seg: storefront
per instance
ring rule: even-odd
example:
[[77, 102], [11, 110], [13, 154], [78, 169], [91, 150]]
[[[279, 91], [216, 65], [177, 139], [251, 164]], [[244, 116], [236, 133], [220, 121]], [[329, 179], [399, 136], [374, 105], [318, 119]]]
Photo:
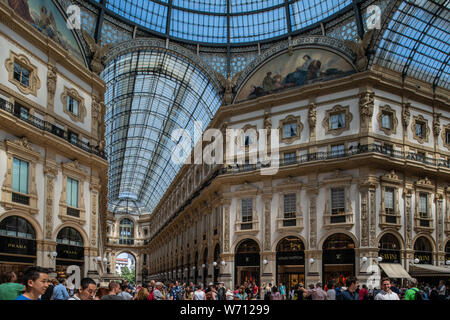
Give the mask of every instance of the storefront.
[[347, 277], [355, 276], [355, 261], [354, 242], [350, 237], [344, 234], [333, 234], [324, 242], [323, 247], [322, 259], [323, 263], [323, 275], [322, 280], [324, 285], [331, 281], [338, 285], [342, 286], [345, 285]]
[[84, 250], [83, 241], [81, 235], [78, 231], [73, 228], [67, 227], [61, 229], [57, 236], [57, 243], [56, 250], [57, 254], [56, 261], [56, 270], [58, 277], [65, 278], [69, 276], [66, 271], [68, 266], [72, 265], [76, 265], [80, 267], [81, 275], [84, 275]]
[[241, 242], [237, 247], [235, 255], [235, 285], [239, 284], [240, 285], [244, 284], [244, 282], [253, 282], [260, 286], [260, 252], [259, 245], [255, 241], [250, 239], [246, 239]]
[[282, 283], [289, 289], [300, 283], [305, 283], [305, 276], [304, 261], [305, 263], [304, 244], [298, 237], [288, 237], [281, 239], [277, 246], [276, 261], [276, 274], [277, 284]]
[[16, 216], [10, 216], [0, 221], [0, 275], [7, 271], [14, 271], [20, 281], [23, 277], [23, 273], [28, 267], [36, 265], [36, 234], [34, 229], [30, 223], [23, 218]]
[[414, 259], [418, 259], [418, 264], [433, 264], [433, 251], [432, 246], [430, 242], [427, 238], [423, 237], [419, 237], [416, 241], [414, 245]]

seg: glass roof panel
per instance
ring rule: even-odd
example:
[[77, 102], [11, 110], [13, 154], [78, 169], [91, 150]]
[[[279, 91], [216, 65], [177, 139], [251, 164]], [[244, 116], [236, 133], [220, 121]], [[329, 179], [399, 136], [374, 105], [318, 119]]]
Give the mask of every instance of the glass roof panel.
[[258, 11], [279, 5], [284, 5], [285, 1], [286, 0], [267, 0], [263, 1], [259, 0], [230, 0], [230, 11], [232, 14], [235, 13], [246, 13], [254, 11]]
[[388, 25], [377, 48], [376, 54], [373, 62], [400, 72], [404, 75], [415, 77], [445, 88], [449, 88], [449, 74], [450, 40], [450, 1], [403, 1], [398, 8]]
[[205, 74], [188, 61], [169, 52], [147, 50], [128, 53], [114, 60], [104, 71], [102, 75], [104, 79], [108, 79], [105, 102], [107, 106], [106, 119], [106, 127], [107, 153], [110, 160], [108, 198], [111, 211], [115, 206], [123, 207], [123, 199], [133, 200], [126, 205], [141, 205], [142, 212], [151, 213], [181, 167], [171, 160], [172, 152], [176, 144], [171, 138], [172, 130], [177, 129], [187, 129], [193, 138], [193, 121], [197, 120], [202, 121], [202, 131], [206, 128], [221, 103], [220, 96]]

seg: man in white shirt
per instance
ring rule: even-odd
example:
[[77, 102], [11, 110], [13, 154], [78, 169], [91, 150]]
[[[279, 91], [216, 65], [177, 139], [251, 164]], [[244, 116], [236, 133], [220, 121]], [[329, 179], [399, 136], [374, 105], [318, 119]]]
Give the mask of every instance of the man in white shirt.
[[441, 300], [445, 300], [446, 296], [446, 286], [445, 281], [441, 280], [439, 284], [439, 299]]
[[375, 296], [375, 300], [400, 300], [398, 295], [392, 291], [390, 290], [391, 282], [389, 278], [383, 278], [381, 281], [381, 288], [382, 290]]
[[196, 287], [196, 291], [194, 293], [194, 298], [192, 299], [197, 300], [205, 300], [205, 294], [202, 289], [202, 287], [203, 286], [199, 285]]

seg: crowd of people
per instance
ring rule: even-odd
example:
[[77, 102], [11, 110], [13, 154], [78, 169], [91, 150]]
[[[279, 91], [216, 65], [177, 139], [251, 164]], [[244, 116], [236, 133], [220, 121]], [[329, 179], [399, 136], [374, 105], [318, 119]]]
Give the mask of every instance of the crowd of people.
[[98, 286], [92, 278], [82, 278], [78, 290], [68, 288], [65, 279], [49, 279], [48, 270], [40, 267], [30, 267], [25, 272], [21, 283], [17, 282], [17, 276], [12, 272], [3, 273], [3, 282], [0, 286], [0, 300], [295, 300], [299, 301], [308, 300], [431, 300], [450, 301], [449, 290], [444, 281], [440, 281], [438, 286], [419, 285], [416, 279], [412, 278], [407, 281], [407, 287], [400, 288], [397, 283], [388, 278], [381, 279], [379, 289], [368, 289], [365, 285], [359, 286], [358, 281], [354, 276], [346, 279], [346, 286], [337, 285], [332, 281], [323, 287], [321, 283], [311, 284], [306, 288], [300, 283], [288, 289], [283, 282], [273, 286], [271, 283], [263, 284], [260, 289], [255, 282], [246, 282], [242, 285], [236, 285], [234, 289], [226, 288], [223, 282], [216, 284], [210, 283], [205, 289], [202, 284], [186, 283], [181, 284], [177, 281], [163, 282], [151, 280], [147, 285], [138, 285], [130, 284], [125, 280], [120, 283], [112, 280], [107, 287]]

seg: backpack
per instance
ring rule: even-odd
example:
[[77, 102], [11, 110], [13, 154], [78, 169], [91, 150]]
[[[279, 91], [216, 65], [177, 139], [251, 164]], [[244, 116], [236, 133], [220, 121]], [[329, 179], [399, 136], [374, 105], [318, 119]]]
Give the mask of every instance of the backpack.
[[271, 297], [271, 292], [269, 291], [267, 291], [264, 296], [264, 300], [272, 300], [270, 299]]
[[416, 291], [415, 292], [415, 300], [426, 300], [424, 293], [422, 290], [420, 290], [413, 288], [412, 290]]

